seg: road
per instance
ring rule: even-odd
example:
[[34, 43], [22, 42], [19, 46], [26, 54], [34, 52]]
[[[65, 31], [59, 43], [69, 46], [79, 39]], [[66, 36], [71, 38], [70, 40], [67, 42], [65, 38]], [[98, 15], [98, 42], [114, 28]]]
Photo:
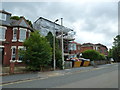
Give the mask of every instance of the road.
[[2, 88], [118, 88], [118, 64], [112, 64], [110, 65], [105, 65], [94, 69], [81, 71], [76, 72], [72, 73], [63, 74], [51, 77], [38, 78], [29, 80], [27, 80], [16, 82], [4, 84], [3, 83]]

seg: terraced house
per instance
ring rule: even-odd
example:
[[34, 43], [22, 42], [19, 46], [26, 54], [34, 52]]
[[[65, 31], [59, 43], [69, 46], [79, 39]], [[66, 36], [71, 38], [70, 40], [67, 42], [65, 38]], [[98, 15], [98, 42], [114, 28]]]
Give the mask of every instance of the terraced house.
[[31, 31], [33, 31], [32, 27], [29, 25], [24, 17], [21, 17], [19, 20], [11, 19], [11, 13], [7, 12], [3, 10], [1, 10], [0, 13], [0, 54], [2, 58], [0, 58], [0, 62], [1, 61], [4, 66], [5, 64], [5, 66], [10, 64], [10, 60], [16, 60], [16, 62], [20, 62], [22, 59], [19, 55], [19, 49], [24, 49], [23, 45], [23, 41], [27, 38], [29, 37]]

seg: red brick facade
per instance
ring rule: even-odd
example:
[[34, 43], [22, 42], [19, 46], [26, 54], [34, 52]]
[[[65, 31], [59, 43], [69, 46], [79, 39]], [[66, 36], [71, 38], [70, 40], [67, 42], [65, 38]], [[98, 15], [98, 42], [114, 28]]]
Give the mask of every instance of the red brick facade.
[[[20, 20], [15, 21], [14, 19], [14, 25], [11, 19], [10, 21], [9, 19], [9, 23], [11, 21], [11, 24], [7, 24], [8, 20], [7, 22], [8, 19], [5, 20], [7, 21], [2, 21], [3, 23], [4, 24], [0, 25], [0, 31], [1, 29], [3, 33], [1, 34], [0, 35], [0, 44], [1, 42], [0, 47], [0, 53], [2, 53], [2, 58], [0, 58], [2, 62], [3, 65], [6, 66], [10, 65], [10, 60], [12, 60], [13, 56], [12, 52], [13, 53], [15, 54], [14, 56], [14, 60], [19, 61], [19, 57], [18, 52], [19, 54], [18, 50], [21, 48], [23, 48], [23, 41], [28, 38], [30, 33], [32, 29], [30, 28], [28, 27], [30, 27], [24, 18], [20, 18]], [[14, 38], [13, 34], [14, 34], [16, 39], [14, 41], [13, 36]], [[12, 15], [8, 13], [10, 16]], [[4, 37], [2, 36], [4, 33]], [[2, 12], [2, 13], [6, 14], [3, 12]], [[7, 18], [7, 13], [6, 16]], [[12, 49], [15, 48], [14, 50]], [[12, 23], [13, 25], [11, 25]], [[15, 29], [17, 30], [14, 30]]]
[[86, 43], [82, 45], [81, 46], [80, 51], [81, 53], [85, 51], [86, 50], [91, 50], [89, 49], [95, 50], [101, 53], [102, 54], [106, 55], [107, 57], [108, 53], [108, 48], [105, 46], [101, 44], [96, 44]]
[[[12, 51], [11, 47], [14, 46], [16, 47], [16, 53], [15, 60], [18, 60], [18, 48], [19, 46], [23, 46], [23, 42], [20, 42], [19, 39], [20, 32], [19, 34], [20, 31], [18, 26], [17, 29], [18, 27], [17, 37], [17, 41], [15, 42], [12, 41], [13, 37], [13, 27], [7, 27], [7, 29], [5, 35], [6, 40], [2, 43], [2, 46], [4, 46], [4, 56], [3, 54], [4, 58], [3, 56], [4, 61], [3, 59], [3, 65], [9, 65], [10, 63], [11, 58], [12, 54], [11, 56], [12, 52]], [[28, 38], [29, 30], [30, 29], [27, 29], [26, 34], [26, 38]]]
[[82, 45], [76, 42], [71, 42], [69, 45], [69, 51], [70, 53], [69, 58], [78, 57], [80, 57], [80, 54], [85, 51], [88, 50], [95, 50], [101, 53], [102, 55], [103, 53], [106, 57], [108, 55], [108, 51], [107, 47], [101, 44], [97, 44], [87, 43], [82, 44]]

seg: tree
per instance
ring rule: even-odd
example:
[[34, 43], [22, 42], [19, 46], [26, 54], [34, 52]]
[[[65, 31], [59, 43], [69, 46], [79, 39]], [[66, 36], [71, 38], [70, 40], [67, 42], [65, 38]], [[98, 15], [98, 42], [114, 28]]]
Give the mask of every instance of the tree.
[[120, 49], [117, 47], [113, 47], [112, 50], [112, 55], [113, 59], [117, 62], [120, 62]]
[[53, 36], [51, 32], [49, 32], [46, 37], [46, 38], [49, 42], [51, 47], [53, 48]]
[[100, 59], [99, 58], [99, 52], [98, 52], [94, 50], [87, 50], [83, 52], [82, 55], [83, 58], [90, 59], [92, 61]]
[[108, 53], [108, 58], [112, 58], [112, 53], [113, 49], [110, 49]]
[[[60, 48], [59, 49], [58, 39], [55, 38], [55, 51], [56, 65], [57, 67], [62, 68], [62, 56], [61, 52], [62, 52]], [[49, 32], [46, 37], [50, 44], [52, 48], [53, 49], [53, 36], [51, 32]], [[53, 56], [52, 58], [52, 62], [51, 63], [53, 67]], [[53, 54], [52, 57], [54, 54], [53, 52]], [[52, 51], [53, 51], [53, 50], [52, 50]]]
[[117, 35], [114, 39], [114, 43], [113, 41], [114, 46], [112, 48], [111, 53], [114, 60], [120, 62], [120, 35]]
[[19, 20], [21, 18], [18, 16], [13, 16], [9, 19]]
[[21, 50], [21, 54], [23, 57], [23, 61], [28, 67], [28, 69], [33, 70], [42, 70], [42, 68], [48, 66], [50, 64], [52, 56], [52, 50], [49, 43], [48, 42], [46, 38], [40, 35], [38, 31], [34, 31], [36, 32], [32, 32], [30, 36], [27, 40], [24, 41], [23, 45], [25, 46], [26, 50], [22, 51]]
[[118, 35], [114, 38], [114, 42], [113, 43], [115, 47], [119, 47], [120, 49], [120, 35]]

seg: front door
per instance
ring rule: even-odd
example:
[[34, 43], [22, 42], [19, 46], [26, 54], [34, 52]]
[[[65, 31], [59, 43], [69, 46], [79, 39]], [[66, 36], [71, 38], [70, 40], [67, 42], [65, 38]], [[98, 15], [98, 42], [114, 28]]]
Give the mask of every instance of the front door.
[[4, 48], [0, 47], [0, 63], [4, 64], [3, 63], [4, 57]]

